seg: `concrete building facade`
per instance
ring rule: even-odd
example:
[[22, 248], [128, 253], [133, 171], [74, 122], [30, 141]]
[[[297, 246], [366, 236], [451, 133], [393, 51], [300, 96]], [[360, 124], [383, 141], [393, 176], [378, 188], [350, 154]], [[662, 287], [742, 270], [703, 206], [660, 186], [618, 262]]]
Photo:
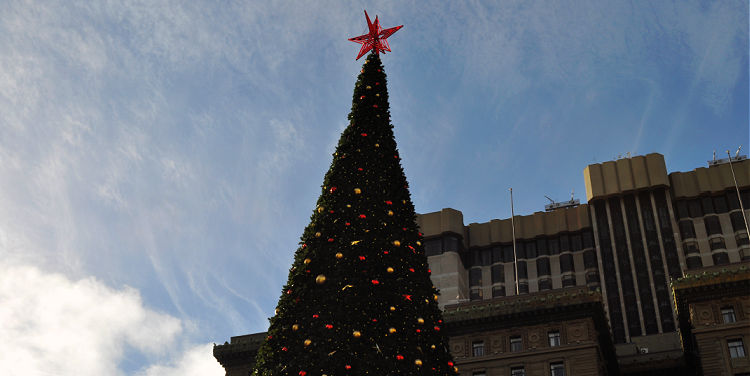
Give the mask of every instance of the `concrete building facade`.
[[[445, 311], [447, 321], [465, 305], [490, 307], [511, 300], [525, 301], [526, 297], [555, 296], [575, 288], [590, 291], [599, 300], [605, 324], [597, 323], [596, 314], [577, 318], [593, 329], [587, 333], [612, 336], [610, 340], [599, 338], [589, 344], [599, 351], [588, 370], [596, 369], [599, 374], [683, 374], [691, 372], [691, 349], [683, 349], [684, 340], [680, 335], [675, 297], [671, 284], [689, 273], [709, 267], [727, 267], [750, 260], [750, 246], [745, 220], [750, 214], [750, 161], [744, 157], [735, 158], [731, 164], [717, 161], [688, 172], [668, 172], [663, 155], [654, 153], [586, 166], [583, 172], [588, 204], [554, 205], [554, 210], [465, 225], [462, 212], [450, 208], [417, 216], [434, 284], [442, 292], [438, 303]], [[477, 338], [509, 338], [511, 331], [540, 332], [549, 329], [529, 320], [501, 320], [517, 326], [500, 327], [495, 322], [505, 314], [497, 310], [495, 317], [477, 321], [458, 319], [451, 324], [451, 345], [461, 342], [464, 355]], [[456, 360], [472, 365], [465, 375], [514, 375], [512, 366], [503, 361], [522, 355], [504, 353], [493, 358]], [[613, 368], [600, 353], [613, 344], [618, 366]], [[229, 357], [234, 347], [233, 343], [217, 346], [214, 355]], [[549, 321], [554, 319], [541, 309], [523, 310], [525, 317], [533, 317], [533, 312]], [[551, 355], [560, 357], [568, 374], [572, 374], [564, 355]], [[561, 330], [576, 323], [557, 320]], [[494, 340], [488, 339], [487, 351], [495, 351]], [[552, 371], [540, 369], [532, 374], [552, 375]], [[551, 349], [552, 354], [565, 349], [561, 348]], [[541, 363], [529, 361], [535, 368]], [[699, 360], [705, 365], [711, 360]]]
[[672, 283], [680, 326], [680, 333], [689, 362], [705, 376], [738, 375], [750, 375], [750, 358], [748, 354], [748, 344], [750, 344], [750, 288], [750, 261], [719, 267], [711, 267], [695, 270]]

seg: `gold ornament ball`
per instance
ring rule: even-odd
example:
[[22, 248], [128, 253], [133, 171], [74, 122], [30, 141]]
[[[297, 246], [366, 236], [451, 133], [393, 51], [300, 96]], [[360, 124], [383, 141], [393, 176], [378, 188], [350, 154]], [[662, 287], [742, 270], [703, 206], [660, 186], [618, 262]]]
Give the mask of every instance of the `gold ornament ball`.
[[423, 363], [422, 362], [420, 359], [417, 359], [414, 361], [415, 365], [420, 366], [422, 366]]
[[278, 314], [279, 313], [279, 309], [277, 307], [275, 310], [275, 314]]
[[438, 301], [439, 298], [438, 295], [434, 294], [433, 297], [434, 300], [437, 301]]
[[377, 143], [376, 142], [375, 147], [379, 147], [379, 144]]
[[319, 206], [317, 209], [318, 213], [322, 213], [324, 209], [324, 208]]
[[310, 263], [311, 261], [311, 259], [307, 258], [304, 260], [304, 264], [306, 264], [306, 265]]
[[419, 241], [416, 242], [417, 245], [421, 245], [422, 243]]
[[367, 89], [369, 90], [373, 88], [369, 85], [367, 85], [366, 88]]
[[392, 327], [388, 329], [389, 333], [393, 334], [394, 333], [396, 332], [396, 329]]
[[351, 205], [349, 204], [346, 205], [347, 208], [351, 208]]
[[343, 258], [343, 254], [341, 252], [337, 252], [339, 253], [336, 253], [335, 257], [338, 259], [339, 259]]
[[320, 237], [322, 234], [320, 232], [316, 232], [315, 235], [315, 237]]
[[397, 309], [393, 306], [391, 306], [390, 309], [390, 311], [394, 311]]
[[391, 267], [389, 267], [386, 269], [388, 273], [393, 273], [394, 271], [395, 270]]
[[322, 274], [321, 274], [316, 277], [316, 283], [320, 285], [324, 284], [326, 281], [326, 276]]
[[394, 214], [395, 213], [391, 210], [389, 210], [388, 213], [389, 216], [393, 216]]
[[431, 349], [435, 349], [436, 347], [434, 344], [430, 346]]
[[394, 240], [393, 243], [393, 245], [398, 246], [402, 245], [401, 244], [399, 240]]
[[420, 317], [420, 318], [417, 319], [417, 322], [420, 324], [424, 324], [424, 319]]
[[357, 194], [361, 194], [361, 189], [359, 188], [354, 188], [354, 193]]
[[352, 334], [354, 338], [359, 338], [361, 337], [361, 333], [358, 331], [353, 331], [353, 334]]
[[306, 346], [308, 346], [313, 342], [310, 339], [306, 339], [304, 342], [305, 347]]
[[375, 97], [379, 97], [379, 93], [375, 95], [377, 96]]
[[295, 331], [297, 331], [299, 329], [299, 325], [297, 324], [293, 324], [292, 326], [292, 330]]

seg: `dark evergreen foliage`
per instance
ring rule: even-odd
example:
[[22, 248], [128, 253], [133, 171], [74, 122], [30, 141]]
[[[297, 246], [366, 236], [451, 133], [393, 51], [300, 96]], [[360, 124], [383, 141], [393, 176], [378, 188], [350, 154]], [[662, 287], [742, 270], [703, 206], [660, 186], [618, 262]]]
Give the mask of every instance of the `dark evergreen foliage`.
[[356, 82], [349, 125], [342, 134], [310, 223], [305, 230], [268, 333], [268, 339], [258, 352], [256, 375], [328, 376], [343, 375], [455, 375], [454, 367], [446, 345], [447, 341], [440, 331], [442, 321], [437, 302], [437, 291], [431, 283], [429, 270], [406, 180], [400, 161], [390, 119], [386, 79], [379, 56], [370, 53]]

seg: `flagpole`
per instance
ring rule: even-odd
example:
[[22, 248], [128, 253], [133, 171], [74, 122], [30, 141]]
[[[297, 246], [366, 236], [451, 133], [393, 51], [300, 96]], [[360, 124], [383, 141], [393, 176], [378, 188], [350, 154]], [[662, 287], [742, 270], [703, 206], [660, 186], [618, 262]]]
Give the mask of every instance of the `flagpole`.
[[[744, 207], [742, 203], [742, 200], [738, 186], [733, 168], [732, 162], [732, 158], [729, 150], [727, 150], [729, 161], [730, 169], [732, 173], [733, 179], [739, 202], [741, 211], [746, 229], [746, 233], [750, 239], [750, 231], [745, 213]], [[737, 153], [739, 155], [739, 147]]]
[[512, 233], [513, 249], [514, 263], [514, 267], [515, 271], [514, 275], [516, 295], [519, 295], [518, 269], [517, 259], [516, 246], [515, 228], [514, 223], [514, 210], [513, 201], [512, 188], [513, 187], [509, 188], [510, 194], [511, 205], [511, 209], [512, 217], [511, 215]]

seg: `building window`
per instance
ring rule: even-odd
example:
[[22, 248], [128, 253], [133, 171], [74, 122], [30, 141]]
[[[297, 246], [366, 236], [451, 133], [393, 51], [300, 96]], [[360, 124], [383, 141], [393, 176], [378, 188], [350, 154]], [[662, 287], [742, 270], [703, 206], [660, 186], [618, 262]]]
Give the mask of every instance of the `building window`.
[[484, 356], [484, 341], [476, 341], [472, 343], [472, 355], [475, 357], [479, 357]]
[[549, 342], [549, 346], [552, 347], [560, 346], [560, 332], [558, 331], [549, 331], [548, 334]]
[[443, 253], [442, 244], [442, 239], [438, 238], [434, 239], [424, 240], [425, 248], [426, 257], [427, 256], [439, 255]]
[[555, 237], [556, 238], [552, 238], [548, 239], [549, 253], [551, 255], [555, 255], [559, 254], [560, 250], [559, 239]]
[[709, 236], [722, 233], [721, 225], [718, 216], [706, 216], [704, 220], [706, 231]]
[[512, 245], [504, 245], [503, 247], [502, 245], [503, 261], [506, 262], [513, 262], [514, 260], [513, 247]]
[[571, 250], [574, 251], [578, 251], [582, 249], [583, 247], [581, 234], [574, 234], [570, 236]]
[[684, 251], [685, 254], [698, 253], [699, 253], [698, 244], [694, 241], [688, 241], [683, 243], [683, 247]]
[[745, 357], [745, 352], [744, 345], [742, 339], [738, 338], [736, 339], [732, 339], [728, 340], [728, 346], [731, 358], [741, 358]]
[[518, 278], [521, 279], [526, 279], [528, 278], [527, 273], [527, 266], [525, 261], [517, 261], [518, 274]]
[[470, 286], [481, 286], [482, 284], [482, 269], [480, 268], [471, 268], [469, 271], [469, 278]]
[[481, 288], [472, 288], [470, 291], [470, 300], [482, 300], [483, 298], [483, 293]]
[[584, 267], [587, 269], [593, 268], [597, 268], [597, 259], [596, 252], [593, 250], [588, 250], [583, 253], [584, 263]]
[[448, 251], [457, 252], [462, 251], [463, 247], [462, 246], [461, 240], [457, 237], [452, 235], [446, 235], [443, 239], [443, 246], [444, 244], [443, 252]]
[[576, 280], [575, 276], [571, 275], [567, 275], [569, 276], [563, 276], [562, 279], [562, 286], [564, 287], [575, 286], [576, 284]]
[[552, 283], [550, 279], [548, 278], [544, 278], [546, 279], [540, 279], [538, 282], [538, 290], [541, 291], [551, 290], [552, 288]]
[[492, 249], [492, 263], [494, 263], [503, 262], [503, 258], [502, 249], [500, 246], [493, 246]]
[[529, 286], [527, 282], [519, 282], [518, 285], [518, 289], [520, 294], [524, 294], [529, 293]]
[[503, 286], [493, 286], [492, 291], [492, 296], [493, 298], [497, 297], [501, 297], [506, 296], [505, 287]]
[[711, 255], [714, 263], [714, 265], [724, 265], [729, 264], [729, 260], [728, 255], [726, 252], [718, 252]]
[[680, 231], [681, 237], [684, 239], [694, 238], [696, 237], [692, 220], [688, 219], [679, 222], [678, 224]]
[[519, 367], [513, 367], [512, 366], [510, 375], [513, 376], [525, 376], [525, 368], [522, 366]]
[[536, 245], [538, 256], [550, 255], [549, 254], [548, 249], [547, 244], [548, 246], [547, 239], [545, 238], [540, 238], [536, 240]]
[[723, 323], [732, 323], [736, 322], [736, 318], [734, 309], [732, 306], [729, 306], [721, 308], [721, 314], [723, 319]]
[[703, 206], [703, 211], [705, 214], [714, 213], [714, 209], [713, 204], [711, 197], [703, 197], [701, 200], [702, 208]]
[[594, 246], [593, 232], [589, 231], [585, 231], [582, 233], [583, 239], [583, 245], [584, 249], [591, 248], [595, 247]]
[[567, 234], [562, 234], [559, 239], [560, 247], [560, 252], [562, 252], [570, 250], [570, 246], [569, 237]]
[[492, 283], [502, 283], [505, 281], [504, 274], [504, 267], [503, 263], [498, 265], [493, 265], [491, 268], [491, 273]]
[[537, 272], [537, 276], [549, 275], [551, 274], [550, 261], [548, 257], [541, 257], [536, 260]]
[[742, 246], [745, 245], [750, 244], [750, 240], [747, 237], [746, 233], [743, 230], [743, 232], [736, 235], [735, 239], [738, 246]]
[[481, 258], [481, 249], [477, 248], [472, 248], [474, 249], [470, 249], [470, 262], [471, 266], [480, 266], [482, 265]]
[[[525, 254], [526, 258], [531, 259], [535, 258], [537, 257], [537, 253], [536, 244], [534, 241], [529, 241], [525, 243], [525, 249], [526, 253]], [[520, 255], [519, 258], [521, 257]]]
[[[574, 262], [572, 254], [567, 253], [560, 256], [559, 260], [561, 272], [563, 273], [570, 272], [574, 271]], [[586, 257], [584, 252], [584, 258]], [[586, 251], [589, 252], [594, 252], [592, 251]]]
[[736, 211], [731, 213], [730, 214], [730, 219], [732, 224], [733, 230], [734, 231], [741, 231], [745, 230], [744, 221], [744, 219], [741, 211]]
[[676, 202], [676, 206], [678, 218], [681, 219], [687, 218], [689, 217], [687, 205], [687, 201], [681, 200]]
[[687, 256], [686, 261], [688, 269], [694, 269], [699, 268], [703, 266], [702, 263], [701, 257], [697, 256]]
[[510, 337], [510, 351], [513, 352], [518, 352], [522, 351], [522, 340], [520, 336], [512, 336], [514, 337]]
[[700, 202], [698, 199], [694, 199], [689, 201], [688, 206], [689, 216], [695, 218], [704, 216], [703, 215], [703, 213]]
[[557, 362], [555, 363], [551, 363], [550, 366], [550, 375], [553, 376], [565, 376], [565, 370], [564, 363], [562, 362]]
[[710, 247], [711, 250], [722, 249], [726, 249], [726, 246], [723, 237], [714, 237], [716, 238], [709, 239], [709, 243]]

